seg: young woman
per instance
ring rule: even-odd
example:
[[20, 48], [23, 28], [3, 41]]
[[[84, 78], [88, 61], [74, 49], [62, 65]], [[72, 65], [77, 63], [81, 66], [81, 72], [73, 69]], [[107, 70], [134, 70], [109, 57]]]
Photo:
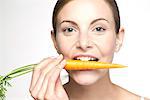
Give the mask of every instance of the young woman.
[[68, 71], [69, 75], [69, 82], [63, 86], [60, 79], [60, 74], [61, 70], [65, 67], [66, 63], [66, 59], [90, 60], [94, 60], [100, 62], [107, 62], [111, 63], [115, 52], [118, 52], [122, 44], [124, 36], [124, 29], [120, 25], [120, 20], [119, 11], [115, 0], [58, 0], [55, 6], [53, 14], [53, 26], [54, 30], [51, 33], [52, 38], [55, 47], [60, 55], [56, 58], [51, 57], [47, 58], [40, 62], [38, 66], [34, 70], [30, 90], [32, 97], [37, 100], [141, 100], [145, 99], [124, 89], [112, 83], [110, 79], [109, 73], [109, 69], [87, 70]]

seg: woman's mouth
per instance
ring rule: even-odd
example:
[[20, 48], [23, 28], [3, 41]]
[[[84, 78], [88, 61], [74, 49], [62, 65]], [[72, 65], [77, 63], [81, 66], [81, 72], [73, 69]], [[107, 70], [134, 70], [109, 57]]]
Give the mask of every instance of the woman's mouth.
[[95, 57], [85, 56], [76, 56], [78, 57], [74, 57], [73, 60], [77, 60], [86, 61], [98, 61], [99, 59]]
[[[73, 58], [73, 60], [77, 60], [86, 61], [99, 61], [99, 59], [95, 57], [91, 56], [87, 56], [83, 55], [85, 56], [77, 56]], [[80, 71], [85, 71], [83, 72], [88, 71], [92, 71], [94, 69], [87, 69], [83, 70], [77, 70]]]
[[[78, 62], [78, 64], [77, 65], [74, 65], [75, 70], [77, 70], [76, 68], [78, 68], [78, 71], [87, 71], [88, 72], [88, 71], [92, 71], [94, 68], [92, 69], [92, 68], [89, 68], [87, 66], [85, 66], [86, 61], [88, 63], [91, 61], [92, 62], [92, 61], [99, 61], [99, 58], [95, 56], [91, 55], [88, 54], [88, 55], [87, 54], [79, 54], [78, 55], [77, 54], [72, 57], [72, 60], [78, 60], [78, 61], [73, 61], [74, 63], [77, 63]], [[79, 60], [81, 60], [79, 61]], [[80, 62], [81, 61], [81, 62]], [[79, 66], [80, 65], [80, 66]]]

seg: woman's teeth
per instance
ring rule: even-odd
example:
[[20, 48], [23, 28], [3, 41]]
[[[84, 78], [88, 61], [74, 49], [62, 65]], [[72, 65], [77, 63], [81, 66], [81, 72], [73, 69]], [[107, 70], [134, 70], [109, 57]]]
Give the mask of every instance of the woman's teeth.
[[86, 57], [78, 57], [74, 58], [74, 60], [78, 60], [85, 61], [98, 61], [98, 58]]

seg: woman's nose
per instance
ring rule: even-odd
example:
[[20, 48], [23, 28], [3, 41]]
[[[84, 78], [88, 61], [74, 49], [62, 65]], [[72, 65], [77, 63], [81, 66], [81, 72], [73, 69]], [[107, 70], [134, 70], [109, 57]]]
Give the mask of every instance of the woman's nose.
[[80, 35], [78, 39], [77, 48], [82, 49], [84, 51], [86, 51], [90, 48], [92, 48], [92, 46], [90, 42], [89, 36], [86, 34], [82, 35]]

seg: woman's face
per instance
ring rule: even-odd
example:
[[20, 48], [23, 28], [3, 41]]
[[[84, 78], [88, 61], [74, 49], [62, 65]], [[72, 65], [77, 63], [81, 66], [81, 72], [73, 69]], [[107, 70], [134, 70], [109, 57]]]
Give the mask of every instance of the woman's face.
[[[69, 59], [90, 60], [97, 60], [100, 62], [112, 62], [114, 53], [116, 49], [116, 44], [117, 38], [115, 30], [115, 24], [113, 15], [111, 10], [108, 4], [103, 0], [72, 0], [64, 6], [58, 14], [57, 31], [55, 41], [54, 39], [55, 46], [59, 52], [60, 52], [64, 55], [65, 59]], [[107, 69], [98, 69], [100, 70], [96, 70], [76, 71], [69, 71], [70, 76], [78, 83], [84, 85], [88, 85], [92, 84], [96, 82], [105, 76], [109, 74]]]

